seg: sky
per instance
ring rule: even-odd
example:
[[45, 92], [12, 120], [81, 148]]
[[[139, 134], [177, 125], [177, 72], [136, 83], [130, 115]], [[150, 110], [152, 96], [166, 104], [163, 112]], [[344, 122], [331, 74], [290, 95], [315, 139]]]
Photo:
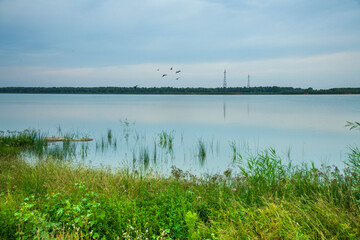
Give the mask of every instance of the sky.
[[222, 87], [225, 68], [227, 87], [245, 87], [250, 75], [250, 86], [273, 86], [324, 89], [340, 87], [360, 87], [360, 0], [145, 0], [0, 0], [0, 87], [20, 86], [31, 87], [93, 87], [102, 86], [131, 87], [137, 85], [141, 87]]

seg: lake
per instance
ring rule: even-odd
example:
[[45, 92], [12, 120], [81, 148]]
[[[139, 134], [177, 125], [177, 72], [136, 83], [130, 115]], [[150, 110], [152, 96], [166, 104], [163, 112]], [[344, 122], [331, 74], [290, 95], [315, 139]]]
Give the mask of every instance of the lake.
[[45, 136], [72, 135], [94, 138], [94, 141], [86, 143], [76, 143], [76, 150], [84, 163], [96, 166], [126, 167], [133, 168], [147, 168], [166, 173], [172, 165], [195, 174], [208, 173], [219, 173], [234, 165], [234, 151], [244, 157], [256, 154], [273, 147], [285, 163], [291, 162], [297, 164], [314, 162], [316, 166], [326, 164], [344, 167], [343, 161], [346, 160], [349, 147], [359, 145], [360, 141], [360, 130], [349, 131], [345, 126], [348, 121], [360, 121], [360, 95], [218, 95], [214, 96], [204, 95], [72, 95], [0, 94], [0, 131], [12, 130], [39, 129]]

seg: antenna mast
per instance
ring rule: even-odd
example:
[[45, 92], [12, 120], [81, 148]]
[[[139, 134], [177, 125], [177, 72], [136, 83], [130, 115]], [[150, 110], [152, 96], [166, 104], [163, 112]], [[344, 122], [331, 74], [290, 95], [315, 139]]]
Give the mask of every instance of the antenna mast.
[[223, 84], [223, 88], [226, 88], [227, 87], [226, 76], [226, 70], [224, 70], [224, 77]]
[[247, 87], [250, 88], [250, 75], [248, 73], [248, 80]]

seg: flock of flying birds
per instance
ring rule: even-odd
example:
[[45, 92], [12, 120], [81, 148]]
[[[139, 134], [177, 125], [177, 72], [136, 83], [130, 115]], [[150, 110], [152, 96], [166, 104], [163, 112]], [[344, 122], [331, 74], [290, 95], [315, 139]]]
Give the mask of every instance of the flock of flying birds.
[[[180, 78], [180, 76], [178, 75], [181, 71], [182, 70], [178, 70], [174, 71], [176, 70], [173, 71], [173, 66], [172, 68], [171, 66], [170, 71], [175, 72], [176, 77], [175, 80], [179, 80]], [[163, 74], [162, 74], [161, 78], [167, 77], [169, 75], [165, 73]], [[138, 86], [139, 85], [135, 85], [134, 88], [137, 88]], [[160, 71], [160, 69], [157, 69], [157, 71]]]

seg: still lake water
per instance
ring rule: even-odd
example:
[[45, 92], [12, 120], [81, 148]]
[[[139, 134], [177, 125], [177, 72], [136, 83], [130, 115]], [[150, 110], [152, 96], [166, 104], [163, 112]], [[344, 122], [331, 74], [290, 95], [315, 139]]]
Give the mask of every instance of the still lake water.
[[[233, 149], [245, 157], [262, 151], [270, 147], [274, 148], [285, 163], [290, 161], [295, 164], [314, 162], [319, 167], [322, 163], [343, 167], [350, 146], [360, 145], [360, 131], [345, 128], [346, 121], [360, 121], [360, 95], [279, 95], [265, 96], [261, 95], [215, 96], [183, 95], [70, 95], [0, 94], [0, 130], [9, 130], [40, 129], [45, 135], [52, 136], [76, 133], [80, 137], [89, 137], [95, 140], [88, 143], [75, 143], [79, 152], [86, 148], [86, 154], [82, 156], [82, 161], [95, 166], [130, 167], [140, 168], [144, 166], [144, 158], [150, 168], [166, 173], [172, 165], [196, 174], [205, 173], [220, 173], [229, 167], [233, 167]], [[172, 148], [161, 143], [161, 133], [173, 139]], [[202, 142], [207, 156], [203, 160], [199, 155], [199, 146]], [[111, 138], [107, 137], [110, 132]]]

